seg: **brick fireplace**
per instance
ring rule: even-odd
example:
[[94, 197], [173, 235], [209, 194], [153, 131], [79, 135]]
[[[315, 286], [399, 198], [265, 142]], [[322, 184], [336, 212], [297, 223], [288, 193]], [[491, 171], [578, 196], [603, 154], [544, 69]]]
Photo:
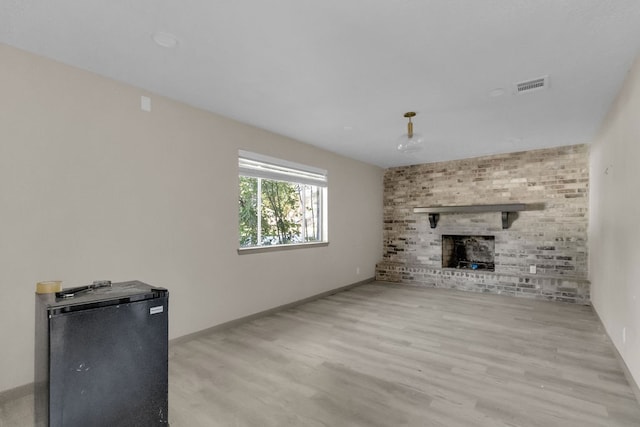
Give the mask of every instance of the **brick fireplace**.
[[[589, 284], [587, 279], [588, 173], [588, 145], [572, 146], [437, 163], [415, 165], [387, 169], [384, 179], [384, 247], [383, 260], [377, 264], [376, 275], [379, 280], [511, 295], [585, 304], [589, 304]], [[504, 204], [524, 204], [527, 208], [511, 215], [508, 228], [504, 228], [500, 212], [441, 213], [434, 229], [427, 214], [413, 212], [416, 207]], [[468, 268], [451, 267], [450, 259], [444, 256], [452, 242], [447, 236], [477, 236], [475, 243], [466, 240], [482, 254], [493, 249], [493, 271], [481, 264], [482, 260], [462, 260], [461, 265], [468, 264]], [[478, 236], [492, 236], [489, 244]]]

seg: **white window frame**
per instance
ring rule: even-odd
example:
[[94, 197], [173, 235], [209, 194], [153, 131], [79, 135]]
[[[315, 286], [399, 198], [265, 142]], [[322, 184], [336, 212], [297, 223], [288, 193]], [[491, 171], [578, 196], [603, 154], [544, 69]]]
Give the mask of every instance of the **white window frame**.
[[258, 236], [261, 236], [260, 212], [261, 200], [261, 192], [260, 187], [261, 179], [264, 179], [316, 186], [320, 188], [321, 205], [319, 222], [321, 241], [272, 245], [259, 245], [239, 248], [237, 253], [248, 253], [301, 248], [328, 245], [328, 210], [327, 206], [328, 174], [326, 170], [244, 150], [238, 150], [238, 160], [239, 176], [258, 178]]

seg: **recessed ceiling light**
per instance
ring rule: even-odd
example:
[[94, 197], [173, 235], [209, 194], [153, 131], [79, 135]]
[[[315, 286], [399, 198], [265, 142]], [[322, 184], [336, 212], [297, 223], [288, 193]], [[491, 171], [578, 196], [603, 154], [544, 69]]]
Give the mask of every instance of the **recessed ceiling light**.
[[345, 131], [352, 131], [353, 129], [353, 127], [348, 125], [346, 125], [343, 127]]
[[176, 36], [172, 34], [164, 32], [157, 32], [152, 34], [152, 38], [155, 43], [159, 46], [165, 48], [173, 48], [177, 46], [178, 40]]
[[501, 96], [505, 93], [505, 89], [501, 88], [495, 88], [489, 92], [489, 95], [492, 97], [497, 97]]

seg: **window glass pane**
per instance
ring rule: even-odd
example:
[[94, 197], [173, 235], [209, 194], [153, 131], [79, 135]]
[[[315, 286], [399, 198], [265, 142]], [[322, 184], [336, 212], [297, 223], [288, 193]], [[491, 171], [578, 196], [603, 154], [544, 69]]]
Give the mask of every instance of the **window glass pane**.
[[301, 230], [300, 237], [300, 241], [307, 242], [320, 241], [322, 240], [320, 224], [320, 209], [321, 205], [320, 200], [320, 188], [315, 186], [307, 185], [297, 185], [297, 190], [300, 203], [299, 218]]
[[326, 232], [322, 225], [327, 223], [324, 217], [327, 180], [327, 171], [256, 154], [242, 151], [238, 155], [239, 179], [239, 217], [238, 240], [241, 248], [325, 241]]
[[310, 180], [308, 174], [301, 173], [295, 177], [291, 174], [274, 179], [263, 174], [257, 174], [245, 167], [247, 163], [243, 157], [239, 157], [239, 244], [241, 248], [326, 241], [323, 226], [326, 222], [323, 216], [325, 210], [326, 172], [323, 172], [321, 181], [317, 186], [315, 180]]
[[256, 246], [258, 241], [258, 232], [257, 205], [258, 207], [257, 189], [258, 179], [254, 178], [241, 176], [240, 181], [239, 214], [239, 242], [241, 247]]
[[300, 212], [300, 208], [296, 190], [296, 185], [288, 182], [268, 180], [262, 179], [262, 204], [263, 212], [267, 220], [267, 228], [263, 223], [263, 245], [281, 244], [298, 243], [298, 237], [300, 233], [300, 226], [298, 218]]

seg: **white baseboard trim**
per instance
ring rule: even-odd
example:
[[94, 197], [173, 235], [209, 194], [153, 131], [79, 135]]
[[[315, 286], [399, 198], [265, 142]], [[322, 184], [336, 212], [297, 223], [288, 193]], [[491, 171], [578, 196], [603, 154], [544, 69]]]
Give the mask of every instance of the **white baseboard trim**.
[[624, 359], [618, 350], [610, 336], [599, 314], [596, 309], [596, 307], [592, 304], [593, 309], [600, 323], [603, 327], [603, 329], [613, 348], [616, 357], [633, 392], [637, 401], [640, 405], [640, 388], [631, 373]]
[[0, 404], [13, 400], [15, 400], [33, 393], [34, 387], [34, 383], [30, 383], [10, 389], [6, 390], [0, 392]]
[[206, 335], [242, 324], [258, 318], [266, 316], [274, 313], [312, 301], [359, 286], [375, 281], [374, 276], [367, 279], [344, 286], [292, 302], [246, 316], [216, 325], [209, 328], [175, 338], [169, 341], [169, 347], [193, 340]]

